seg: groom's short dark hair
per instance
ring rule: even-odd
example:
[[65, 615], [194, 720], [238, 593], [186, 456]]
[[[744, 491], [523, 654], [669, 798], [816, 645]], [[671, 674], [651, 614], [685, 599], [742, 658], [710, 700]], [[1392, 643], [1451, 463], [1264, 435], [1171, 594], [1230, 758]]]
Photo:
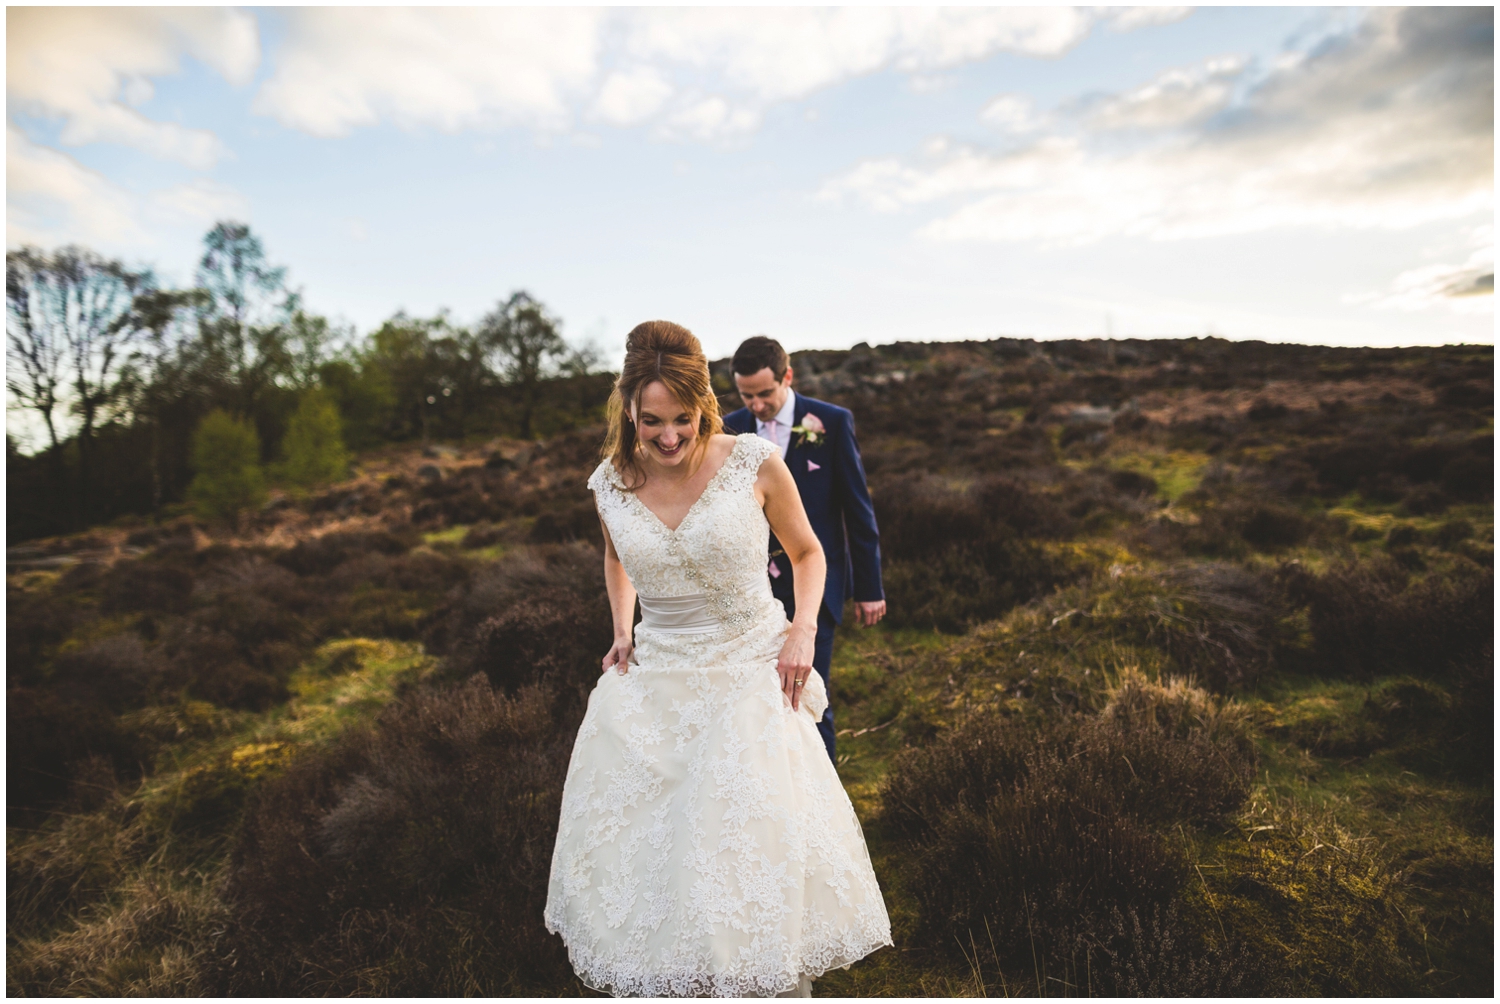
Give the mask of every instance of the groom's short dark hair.
[[732, 364], [733, 372], [741, 376], [751, 376], [763, 369], [770, 369], [775, 380], [780, 381], [784, 377], [789, 365], [789, 356], [779, 342], [766, 336], [752, 336], [740, 344], [733, 357]]

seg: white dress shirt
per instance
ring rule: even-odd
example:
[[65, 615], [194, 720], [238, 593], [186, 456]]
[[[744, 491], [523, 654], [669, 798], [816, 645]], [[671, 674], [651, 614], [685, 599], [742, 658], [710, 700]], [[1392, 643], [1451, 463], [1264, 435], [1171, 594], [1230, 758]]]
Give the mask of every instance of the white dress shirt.
[[777, 415], [769, 422], [764, 422], [757, 418], [756, 423], [757, 435], [777, 445], [781, 457], [785, 460], [790, 444], [792, 427], [796, 424], [794, 417], [796, 394], [789, 388], [786, 400]]

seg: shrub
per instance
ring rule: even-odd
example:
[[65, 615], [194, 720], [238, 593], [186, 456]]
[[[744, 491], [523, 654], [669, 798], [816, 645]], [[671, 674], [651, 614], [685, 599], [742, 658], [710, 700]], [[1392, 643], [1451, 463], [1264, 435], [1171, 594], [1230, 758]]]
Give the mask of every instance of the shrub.
[[530, 540], [535, 543], [558, 543], [582, 540], [602, 545], [602, 536], [597, 509], [591, 498], [570, 505], [544, 511], [537, 516], [530, 532]]
[[224, 990], [238, 994], [503, 995], [565, 982], [569, 972], [563, 947], [541, 925], [563, 778], [578, 716], [559, 717], [547, 693], [532, 686], [506, 698], [478, 677], [447, 693], [421, 693], [388, 712], [372, 730], [346, 736], [327, 752], [307, 759], [261, 789], [254, 800], [233, 854], [225, 896], [234, 911], [224, 946]]
[[196, 474], [188, 488], [188, 497], [205, 517], [226, 519], [236, 522], [241, 511], [259, 504], [265, 496], [263, 474], [260, 462], [260, 440], [252, 424], [235, 418], [221, 410], [215, 410], [205, 418], [193, 436], [192, 465]]
[[1025, 961], [1029, 943], [1065, 961], [1081, 936], [1097, 946], [1117, 944], [1114, 917], [1166, 907], [1178, 895], [1186, 864], [1166, 836], [1176, 824], [1223, 819], [1245, 802], [1256, 763], [1244, 713], [1176, 680], [1160, 685], [1128, 673], [1099, 717], [1058, 719], [1035, 730], [992, 714], [980, 714], [922, 747], [903, 751], [884, 783], [882, 819], [906, 842], [907, 884], [919, 902], [923, 937], [939, 948], [971, 932], [1012, 948], [1011, 962]]
[[136, 750], [128, 735], [123, 735], [110, 711], [100, 703], [51, 689], [11, 686], [6, 695], [7, 804], [14, 810], [36, 809], [58, 803], [68, 796], [75, 768], [91, 758], [99, 756], [121, 766], [132, 764]]
[[1076, 976], [1080, 954], [1092, 968], [1094, 951], [1099, 959], [1098, 986], [1101, 993], [1127, 997], [1171, 997], [1290, 996], [1295, 984], [1276, 955], [1255, 951], [1242, 940], [1211, 945], [1200, 927], [1193, 925], [1175, 905], [1163, 910], [1116, 912], [1112, 919], [1112, 938], [1098, 943], [1083, 938], [1069, 960]]
[[200, 602], [190, 614], [166, 623], [152, 660], [159, 667], [153, 683], [155, 699], [169, 701], [184, 697], [206, 700], [225, 707], [261, 710], [286, 697], [285, 681], [292, 670], [310, 651], [315, 640], [306, 616], [321, 607], [323, 599], [283, 568], [260, 557], [239, 555], [217, 563], [200, 575], [196, 587]]
[[1112, 487], [1124, 494], [1139, 497], [1152, 496], [1157, 490], [1157, 481], [1150, 475], [1130, 470], [1114, 470], [1109, 473], [1109, 481]]
[[1304, 996], [1387, 996], [1419, 993], [1421, 971], [1427, 968], [1422, 932], [1401, 902], [1402, 874], [1372, 840], [1355, 838], [1328, 816], [1311, 813], [1289, 804], [1256, 804], [1237, 826], [1239, 837], [1218, 844], [1219, 863], [1226, 867], [1202, 869], [1203, 890], [1225, 931], [1265, 960], [1275, 960], [1292, 984], [1289, 992]]
[[1073, 593], [1061, 594], [1047, 604], [1087, 617], [1079, 630], [1117, 642], [1167, 652], [1180, 673], [1220, 690], [1250, 682], [1270, 667], [1276, 638], [1279, 598], [1273, 583], [1259, 574], [1225, 562], [1184, 563], [1161, 570], [1117, 569]]
[[101, 608], [105, 613], [128, 612], [146, 612], [162, 614], [181, 614], [188, 609], [194, 583], [194, 576], [184, 568], [153, 561], [137, 560], [121, 560], [111, 567], [103, 580], [101, 592]]
[[343, 563], [357, 556], [371, 552], [386, 555], [402, 554], [417, 543], [416, 536], [402, 537], [387, 531], [331, 533], [301, 541], [276, 556], [277, 563], [299, 575], [326, 575]]
[[1478, 502], [1488, 500], [1491, 496], [1494, 481], [1493, 454], [1487, 450], [1482, 452], [1476, 451], [1455, 457], [1442, 469], [1441, 484], [1447, 493], [1462, 500]]
[[916, 476], [883, 482], [873, 494], [881, 536], [890, 617], [894, 625], [929, 626], [955, 633], [978, 621], [997, 617], [1069, 577], [1073, 570], [1039, 544], [1036, 538], [1058, 535], [1068, 527], [1067, 517], [1026, 486], [1007, 478], [990, 477], [964, 489], [951, 488], [934, 477]]
[[1473, 524], [1469, 521], [1460, 517], [1454, 517], [1446, 520], [1433, 531], [1431, 535], [1433, 543], [1438, 547], [1451, 550], [1457, 545], [1473, 536], [1474, 532]]
[[528, 548], [509, 553], [478, 576], [471, 591], [457, 602], [427, 636], [432, 649], [447, 656], [449, 675], [461, 676], [483, 672], [494, 685], [510, 692], [530, 683], [548, 681], [578, 698], [579, 707], [597, 680], [600, 661], [612, 642], [613, 624], [601, 572], [599, 551], [577, 542], [571, 545]]
[[54, 662], [51, 684], [55, 688], [69, 693], [74, 699], [102, 703], [117, 712], [140, 704], [152, 688], [155, 671], [141, 638], [133, 634], [125, 633], [110, 636], [61, 654]]
[[347, 472], [349, 460], [342, 438], [342, 424], [337, 405], [321, 390], [314, 388], [303, 393], [296, 412], [292, 415], [283, 442], [284, 470], [287, 480], [300, 489], [307, 490], [328, 482], [340, 480]]
[[85, 620], [85, 611], [61, 590], [27, 591], [7, 585], [6, 675], [9, 686], [19, 683], [38, 684], [44, 682], [47, 659], [52, 651]]
[[[1125, 668], [1110, 692], [1101, 716], [1130, 733], [1160, 733], [1170, 738], [1191, 744], [1200, 739], [1224, 748], [1230, 761], [1254, 767], [1256, 754], [1249, 714], [1243, 706], [1232, 700], [1222, 700], [1181, 678], [1169, 677], [1164, 681], [1151, 679], [1137, 669]], [[1225, 790], [1239, 790], [1238, 796], [1231, 791], [1224, 796], [1237, 804], [1243, 800], [1250, 775], [1235, 770], [1223, 778]], [[1208, 816], [1230, 811], [1229, 807], [1212, 808], [1211, 803], [1202, 803], [1208, 806]], [[1208, 791], [1209, 799], [1219, 796]]]
[[1376, 675], [1408, 673], [1423, 676], [1446, 673], [1453, 665], [1471, 662], [1491, 644], [1493, 629], [1493, 571], [1468, 564], [1458, 564], [1450, 574], [1436, 573], [1414, 579], [1399, 563], [1383, 555], [1366, 561], [1341, 563], [1319, 576], [1296, 563], [1283, 566], [1281, 574], [1292, 597], [1306, 605], [1316, 654], [1324, 666], [1368, 680]]

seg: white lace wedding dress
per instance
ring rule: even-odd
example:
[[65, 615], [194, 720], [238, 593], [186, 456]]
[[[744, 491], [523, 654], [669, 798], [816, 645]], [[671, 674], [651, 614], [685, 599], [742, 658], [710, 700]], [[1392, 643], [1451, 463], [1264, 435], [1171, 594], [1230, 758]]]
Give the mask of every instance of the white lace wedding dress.
[[811, 674], [800, 709], [794, 713], [781, 692], [776, 665], [789, 623], [766, 575], [768, 525], [752, 489], [760, 465], [776, 448], [758, 437], [743, 434], [676, 530], [669, 530], [622, 482], [606, 460], [588, 480], [621, 562], [641, 597], [642, 613], [630, 672], [601, 675], [577, 736], [566, 779], [545, 915], [547, 929], [564, 937], [575, 971], [588, 986], [620, 996], [769, 996], [796, 990], [800, 978], [842, 967], [891, 942], [889, 920], [854, 811], [814, 725], [828, 701], [818, 674]]

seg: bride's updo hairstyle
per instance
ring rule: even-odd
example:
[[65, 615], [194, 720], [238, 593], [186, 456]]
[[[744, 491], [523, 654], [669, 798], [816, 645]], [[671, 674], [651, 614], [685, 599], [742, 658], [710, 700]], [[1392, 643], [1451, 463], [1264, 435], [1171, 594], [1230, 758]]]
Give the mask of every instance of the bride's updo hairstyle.
[[640, 323], [627, 336], [625, 357], [621, 372], [608, 403], [608, 432], [602, 453], [621, 475], [629, 491], [639, 487], [646, 481], [637, 452], [638, 442], [632, 415], [637, 409], [642, 391], [651, 383], [659, 381], [686, 410], [700, 412], [695, 453], [701, 453], [709, 438], [723, 429], [716, 396], [712, 391], [708, 361], [697, 338], [688, 329], [671, 322], [658, 320]]

